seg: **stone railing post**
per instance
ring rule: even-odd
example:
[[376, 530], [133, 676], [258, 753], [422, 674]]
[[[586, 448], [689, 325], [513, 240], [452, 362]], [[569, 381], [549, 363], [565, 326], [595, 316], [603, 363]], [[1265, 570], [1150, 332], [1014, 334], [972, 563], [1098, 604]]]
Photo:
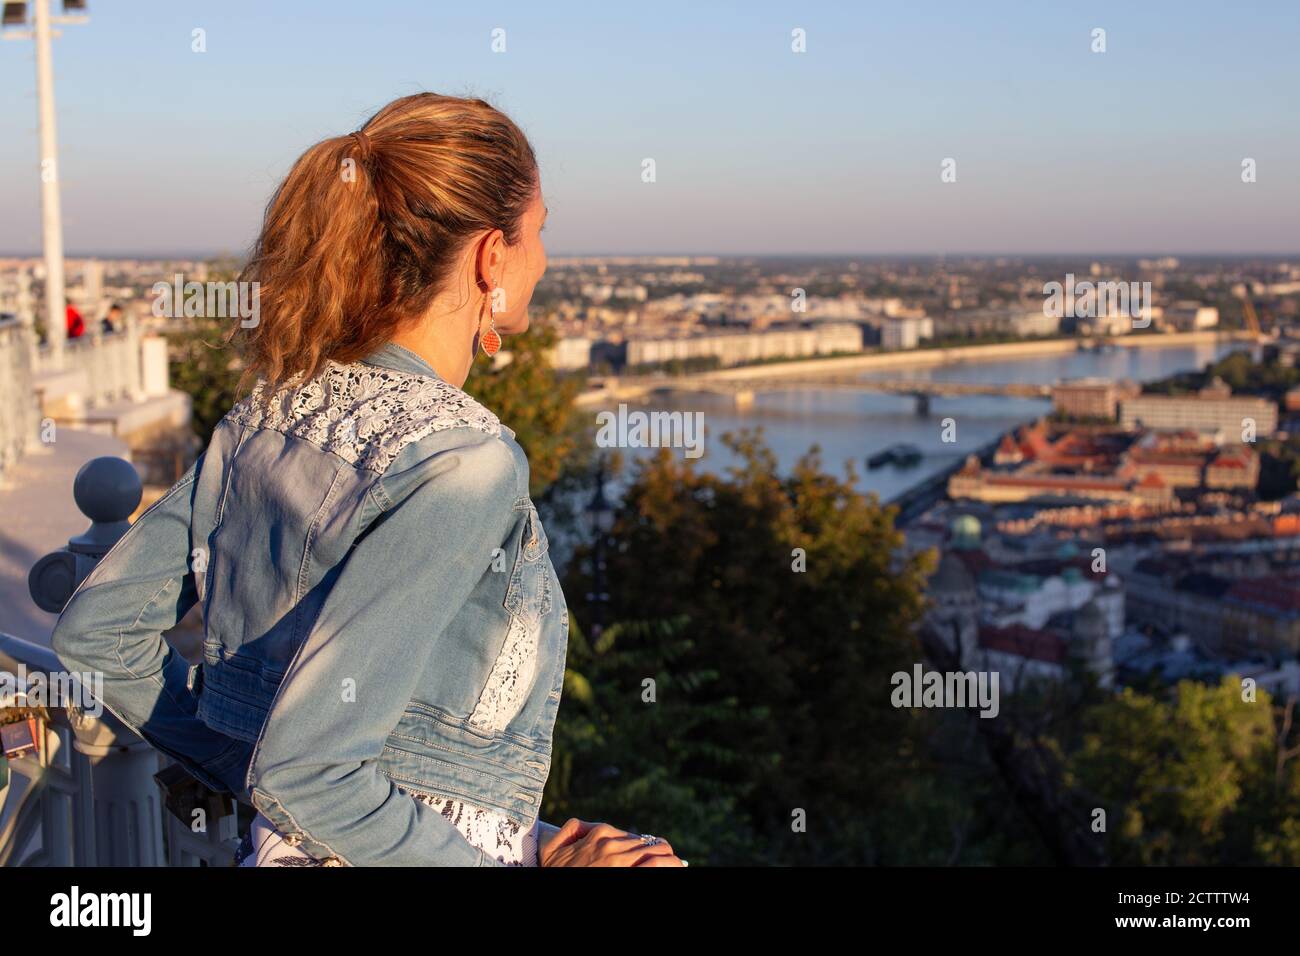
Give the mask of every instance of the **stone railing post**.
[[142, 496], [142, 485], [139, 475], [129, 462], [116, 457], [99, 457], [83, 465], [75, 478], [73, 492], [77, 506], [92, 522], [84, 533], [69, 540], [68, 546], [38, 560], [29, 573], [29, 592], [40, 609], [59, 614], [77, 587], [95, 565], [130, 526], [129, 518], [139, 504]]
[[[162, 801], [153, 775], [159, 770], [159, 756], [146, 742], [106, 711], [100, 717], [87, 714], [75, 703], [62, 708], [63, 719], [74, 736], [73, 748], [85, 758], [91, 774], [93, 854], [83, 846], [78, 856], [95, 865], [129, 865], [158, 866], [166, 864], [162, 834]], [[29, 572], [29, 589], [34, 602], [45, 611], [60, 613], [79, 584], [130, 526], [129, 517], [139, 505], [143, 493], [140, 479], [131, 463], [119, 458], [101, 457], [84, 464], [74, 481], [74, 500], [91, 524], [85, 532], [69, 540], [67, 547], [41, 558]]]

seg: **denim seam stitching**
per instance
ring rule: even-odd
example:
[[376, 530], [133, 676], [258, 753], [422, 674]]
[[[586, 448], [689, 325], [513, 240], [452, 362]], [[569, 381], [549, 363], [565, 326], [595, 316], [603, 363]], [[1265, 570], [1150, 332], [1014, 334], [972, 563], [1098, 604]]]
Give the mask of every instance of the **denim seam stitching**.
[[[251, 756], [247, 773], [246, 786], [252, 788], [251, 780], [264, 738], [271, 714], [288, 680], [282, 680], [268, 705], [266, 707], [266, 716], [257, 736], [256, 742]], [[309, 640], [304, 639], [297, 647], [285, 671], [286, 678], [293, 669]]]
[[[511, 618], [500, 650], [494, 660], [469, 718], [473, 720], [483, 706], [498, 664], [510, 649], [510, 637], [516, 622], [523, 626], [531, 638], [533, 629], [520, 612], [527, 597], [520, 594], [524, 590], [523, 579], [526, 568], [536, 565], [549, 549], [549, 542], [545, 537], [535, 506], [527, 496], [522, 496], [515, 501], [514, 511], [523, 510], [526, 516], [526, 523], [521, 535], [521, 541], [503, 602], [503, 608]], [[543, 577], [543, 597], [538, 615], [539, 619], [549, 613], [551, 601], [549, 575]], [[528, 537], [531, 533], [534, 539], [541, 538], [545, 544], [533, 559], [528, 557]], [[506, 723], [507, 727], [520, 715], [533, 691], [532, 685], [523, 696], [519, 707]], [[540, 627], [533, 651], [534, 659], [534, 686], [536, 678], [536, 663], [540, 650]], [[512, 608], [512, 603], [520, 603], [520, 609]]]
[[406, 713], [415, 713], [455, 730], [462, 731], [489, 742], [502, 741], [513, 746], [517, 746], [535, 754], [534, 741], [508, 730], [485, 733], [476, 730], [463, 722], [466, 718], [457, 718], [435, 706], [412, 700], [407, 704]]
[[[118, 638], [114, 651], [115, 656], [121, 669], [131, 677], [135, 679], [156, 678], [156, 674], [152, 675], [137, 673], [126, 664], [122, 656], [122, 647], [127, 627], [117, 629]], [[159, 596], [169, 589], [175, 578], [168, 578], [159, 590], [142, 606], [133, 622], [128, 627], [132, 629], [138, 627], [145, 613], [157, 600]], [[159, 640], [164, 642], [160, 635]]]
[[241, 422], [241, 432], [235, 448], [231, 455], [223, 482], [222, 492], [218, 504], [214, 520], [214, 532], [219, 529], [224, 517], [224, 511], [233, 479], [235, 463], [249, 433], [249, 428], [247, 424]]
[[392, 509], [393, 505], [391, 499], [382, 485], [383, 478], [381, 475], [377, 480], [373, 482], [367, 493], [374, 501], [375, 505], [379, 508], [381, 515]]
[[[390, 734], [389, 739], [394, 739], [407, 741], [441, 751], [445, 753], [457, 756], [467, 756], [464, 752], [451, 747], [408, 735], [394, 733]], [[509, 763], [489, 757], [475, 754], [474, 759], [502, 768], [507, 771], [520, 772]], [[544, 779], [539, 779], [538, 783], [544, 783]], [[385, 749], [396, 750], [396, 748], [389, 748]], [[411, 751], [399, 751], [406, 753]], [[525, 773], [524, 776], [532, 776]]]
[[[202, 576], [203, 582], [202, 609], [205, 620], [210, 612], [212, 597], [211, 579], [215, 577], [216, 570], [215, 561], [211, 560], [216, 536], [223, 526], [224, 512], [233, 479], [235, 463], [250, 432], [249, 426], [240, 422], [240, 435], [227, 467], [220, 496], [214, 518], [213, 527], [207, 536], [207, 552], [208, 564]], [[197, 588], [199, 575], [195, 574]]]
[[302, 613], [301, 606], [305, 580], [318, 527], [323, 515], [332, 503], [343, 472], [341, 468], [336, 470], [333, 480], [322, 503], [317, 510], [307, 531], [303, 549], [303, 555], [296, 583], [294, 598], [294, 624], [291, 635], [291, 640], [296, 646], [302, 622]]
[[422, 760], [427, 762], [446, 765], [456, 770], [460, 770], [478, 777], [482, 777], [486, 781], [502, 782], [516, 786], [521, 790], [525, 788], [521, 785], [515, 784], [496, 775], [477, 770], [461, 765], [453, 764], [437, 757], [418, 754], [410, 751], [405, 751], [385, 745], [384, 751], [411, 757], [417, 760]]

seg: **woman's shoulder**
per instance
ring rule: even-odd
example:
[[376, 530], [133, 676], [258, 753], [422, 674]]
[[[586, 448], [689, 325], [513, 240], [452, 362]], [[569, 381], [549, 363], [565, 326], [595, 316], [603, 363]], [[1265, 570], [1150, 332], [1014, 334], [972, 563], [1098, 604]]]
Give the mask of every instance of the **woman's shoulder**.
[[330, 362], [320, 373], [301, 383], [292, 383], [272, 392], [260, 387], [233, 408], [226, 418], [243, 426], [273, 430], [310, 443], [380, 477], [403, 472], [432, 457], [460, 449], [481, 462], [515, 466], [520, 455], [512, 433], [495, 414], [463, 390], [435, 377], [356, 362], [347, 365]]

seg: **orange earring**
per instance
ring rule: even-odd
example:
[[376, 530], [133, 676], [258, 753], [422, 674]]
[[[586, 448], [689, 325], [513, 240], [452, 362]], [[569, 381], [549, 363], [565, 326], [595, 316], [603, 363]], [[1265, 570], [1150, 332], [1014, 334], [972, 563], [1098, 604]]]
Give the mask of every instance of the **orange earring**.
[[480, 337], [480, 345], [484, 354], [490, 357], [494, 356], [498, 352], [501, 347], [502, 342], [499, 334], [495, 329], [494, 322], [490, 320], [489, 329]]
[[[492, 309], [493, 316], [489, 320], [489, 329], [480, 336], [479, 344], [484, 354], [491, 358], [500, 350], [502, 343], [501, 337], [495, 328], [494, 319], [494, 309]], [[485, 302], [491, 310], [490, 300], [485, 297]]]

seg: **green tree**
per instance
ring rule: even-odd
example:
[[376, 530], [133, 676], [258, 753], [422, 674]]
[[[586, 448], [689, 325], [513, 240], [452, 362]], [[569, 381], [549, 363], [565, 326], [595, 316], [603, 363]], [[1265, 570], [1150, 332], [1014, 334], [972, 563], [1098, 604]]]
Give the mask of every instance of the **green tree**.
[[692, 669], [686, 661], [694, 649], [687, 620], [617, 623], [590, 643], [575, 623], [571, 628], [563, 705], [554, 740], [554, 756], [543, 809], [545, 818], [601, 820], [641, 832], [669, 835], [676, 853], [695, 864], [749, 857], [757, 852], [754, 836], [736, 810], [743, 791], [725, 786], [701, 768], [736, 765], [759, 756], [752, 751], [730, 750], [714, 742], [708, 729], [739, 718], [740, 703], [733, 698], [711, 699], [707, 689], [718, 679], [715, 672]]
[[231, 319], [219, 318], [197, 318], [187, 320], [184, 330], [168, 334], [171, 385], [188, 394], [192, 404], [192, 428], [205, 447], [218, 423], [240, 397], [239, 386], [243, 365], [236, 348], [227, 342]]
[[[191, 425], [203, 448], [207, 445], [218, 423], [240, 396], [239, 387], [244, 367], [237, 348], [230, 341], [232, 330], [238, 330], [238, 319], [205, 315], [197, 317], [178, 318], [173, 321], [177, 328], [167, 333], [171, 386], [190, 395], [192, 408]], [[213, 264], [209, 274], [210, 281], [224, 283], [238, 280], [238, 264], [222, 260]]]
[[1182, 681], [1167, 700], [1126, 689], [1092, 708], [1085, 717], [1082, 741], [1070, 760], [1071, 775], [1097, 797], [1107, 813], [1107, 839], [1110, 861], [1124, 865], [1219, 865], [1280, 860], [1297, 852], [1295, 771], [1278, 765], [1278, 738], [1271, 699], [1262, 690], [1254, 702], [1244, 701], [1240, 679], [1226, 677], [1217, 687]]

